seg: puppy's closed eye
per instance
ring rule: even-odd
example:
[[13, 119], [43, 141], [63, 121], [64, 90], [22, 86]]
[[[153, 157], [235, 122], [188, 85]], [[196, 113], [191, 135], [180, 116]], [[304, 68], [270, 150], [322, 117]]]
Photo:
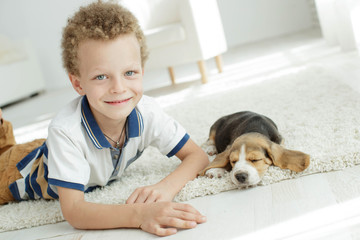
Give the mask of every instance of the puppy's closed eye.
[[229, 161], [232, 166], [233, 166], [235, 165], [238, 160], [239, 162], [239, 151], [235, 151], [231, 152], [231, 153], [229, 157]]
[[265, 159], [252, 159], [250, 160], [252, 163], [256, 163], [261, 161]]
[[238, 160], [233, 159], [235, 160], [230, 160], [230, 163], [232, 166], [235, 165]]

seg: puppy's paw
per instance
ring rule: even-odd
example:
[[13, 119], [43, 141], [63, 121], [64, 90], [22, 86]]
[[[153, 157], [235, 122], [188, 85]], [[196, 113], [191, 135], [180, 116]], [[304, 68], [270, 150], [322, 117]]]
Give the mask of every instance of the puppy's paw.
[[209, 146], [205, 149], [203, 150], [210, 156], [216, 155], [217, 153], [216, 147], [214, 146]]
[[217, 154], [217, 152], [214, 142], [212, 140], [208, 140], [208, 141], [201, 145], [201, 147], [209, 156], [213, 156], [213, 155]]
[[226, 171], [224, 168], [212, 168], [208, 170], [207, 170], [205, 174], [207, 177], [212, 178], [220, 178], [224, 176]]

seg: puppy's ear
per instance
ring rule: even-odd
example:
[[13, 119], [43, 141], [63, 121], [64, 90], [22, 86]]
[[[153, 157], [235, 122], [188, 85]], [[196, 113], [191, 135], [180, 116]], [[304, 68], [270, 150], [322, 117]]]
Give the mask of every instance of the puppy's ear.
[[271, 159], [274, 165], [279, 167], [282, 169], [289, 169], [296, 172], [300, 172], [303, 171], [309, 166], [310, 162], [310, 157], [309, 155], [299, 151], [289, 150], [284, 148], [278, 144], [272, 142], [269, 144], [269, 148], [267, 148], [267, 152]]
[[200, 176], [204, 176], [207, 170], [211, 169], [212, 168], [224, 168], [227, 170], [231, 169], [230, 160], [229, 161], [230, 152], [230, 148], [227, 148], [225, 151], [217, 155], [213, 161], [204, 169], [199, 172], [198, 175]]

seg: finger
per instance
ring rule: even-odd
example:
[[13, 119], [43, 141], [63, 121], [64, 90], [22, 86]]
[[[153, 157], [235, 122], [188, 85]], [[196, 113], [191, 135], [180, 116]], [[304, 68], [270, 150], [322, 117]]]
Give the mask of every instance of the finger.
[[168, 202], [170, 201], [165, 198], [161, 196], [159, 198], [158, 196], [155, 200], [155, 202]]
[[196, 214], [182, 211], [178, 211], [176, 214], [176, 217], [183, 220], [188, 221], [193, 221], [199, 224], [203, 223], [207, 221], [207, 218], [204, 216], [200, 214]]
[[136, 203], [145, 203], [146, 199], [147, 201], [148, 195], [146, 193], [142, 192], [140, 192], [137, 197], [135, 201], [133, 202]]
[[143, 224], [145, 225], [141, 225], [140, 228], [141, 229], [144, 231], [160, 236], [167, 236], [172, 235], [178, 232], [176, 228], [169, 228], [169, 227], [165, 225], [161, 225], [157, 224], [152, 226], [151, 225]]
[[181, 211], [187, 212], [195, 214], [199, 214], [201, 215], [199, 211], [190, 205], [188, 204], [179, 203], [175, 203], [174, 209]]
[[157, 201], [157, 196], [155, 195], [151, 195], [153, 194], [149, 195], [145, 201], [143, 202], [146, 203], [152, 203]]
[[206, 222], [206, 217], [200, 214], [196, 214], [182, 211], [179, 211], [175, 214], [177, 215], [176, 217], [181, 219], [183, 220], [190, 221], [194, 221], [198, 223], [201, 223]]
[[167, 226], [172, 227], [184, 229], [188, 229], [195, 228], [197, 225], [198, 224], [194, 221], [189, 221], [174, 217], [167, 219]]
[[178, 208], [175, 207], [176, 215], [177, 213], [176, 217], [186, 220], [195, 221], [198, 223], [202, 223], [206, 222], [207, 218], [190, 205], [186, 204], [182, 204], [182, 206], [178, 206]]
[[162, 227], [157, 227], [159, 228], [155, 229], [154, 235], [155, 234], [159, 236], [167, 236], [172, 235], [177, 233], [177, 229], [175, 228]]
[[126, 202], [128, 204], [130, 204], [135, 203], [136, 199], [137, 199], [139, 194], [138, 191], [139, 190], [135, 190], [129, 197]]

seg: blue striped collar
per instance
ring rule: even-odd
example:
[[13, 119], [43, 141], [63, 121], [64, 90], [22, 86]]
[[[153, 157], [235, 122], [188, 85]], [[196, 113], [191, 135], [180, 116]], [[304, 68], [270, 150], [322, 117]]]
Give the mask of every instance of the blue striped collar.
[[[110, 148], [111, 145], [102, 132], [94, 117], [92, 113], [86, 96], [82, 97], [81, 117], [82, 125], [83, 125], [89, 137], [92, 141], [95, 146], [99, 149], [106, 148]], [[141, 113], [134, 108], [132, 112], [129, 115], [127, 119], [127, 124], [126, 129], [127, 135], [127, 139], [141, 136], [143, 129], [143, 121]]]

